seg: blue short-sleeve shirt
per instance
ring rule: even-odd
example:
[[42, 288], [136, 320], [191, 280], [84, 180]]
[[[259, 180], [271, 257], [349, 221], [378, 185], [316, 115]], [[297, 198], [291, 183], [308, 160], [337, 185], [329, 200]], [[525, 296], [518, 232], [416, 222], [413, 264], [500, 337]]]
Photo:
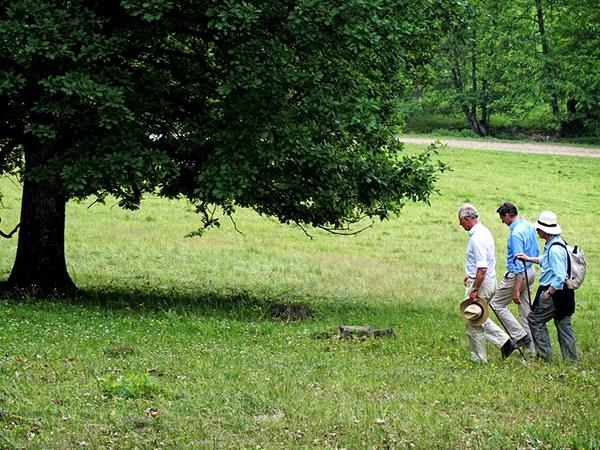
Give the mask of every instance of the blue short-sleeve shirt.
[[[507, 271], [521, 275], [524, 271], [522, 262], [514, 260], [515, 255], [519, 253], [523, 253], [529, 256], [538, 257], [539, 253], [539, 249], [537, 239], [536, 232], [533, 226], [527, 221], [519, 217], [519, 218], [509, 225], [509, 236], [507, 242], [507, 249], [506, 253], [507, 259]], [[532, 263], [526, 261], [526, 267], [530, 267]]]

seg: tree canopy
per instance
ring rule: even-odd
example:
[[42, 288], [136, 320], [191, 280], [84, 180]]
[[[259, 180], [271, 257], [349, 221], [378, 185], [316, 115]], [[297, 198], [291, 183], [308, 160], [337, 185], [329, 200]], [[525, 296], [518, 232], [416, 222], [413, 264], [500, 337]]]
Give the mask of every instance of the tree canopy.
[[8, 286], [63, 290], [73, 287], [64, 264], [64, 205], [71, 199], [116, 197], [124, 208], [137, 208], [144, 194], [153, 193], [172, 198], [183, 196], [196, 205], [205, 227], [216, 223], [210, 212], [217, 205], [228, 215], [236, 206], [249, 207], [281, 221], [339, 229], [366, 216], [383, 219], [399, 211], [406, 200], [427, 202], [441, 165], [425, 155], [404, 156], [395, 137], [399, 121], [397, 100], [426, 63], [444, 22], [454, 15], [458, 0], [364, 0], [338, 1], [310, 0], [265, 2], [216, 1], [128, 0], [57, 2], [38, 0], [0, 1], [0, 160], [2, 173], [17, 173], [24, 181], [18, 249]]

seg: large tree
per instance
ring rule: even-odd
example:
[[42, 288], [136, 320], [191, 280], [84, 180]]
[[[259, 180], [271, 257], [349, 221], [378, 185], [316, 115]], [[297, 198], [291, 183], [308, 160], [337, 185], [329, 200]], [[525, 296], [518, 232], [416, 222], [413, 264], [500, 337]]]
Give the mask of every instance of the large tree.
[[383, 219], [399, 211], [406, 200], [426, 201], [434, 189], [436, 174], [442, 167], [427, 155], [405, 156], [395, 138], [398, 96], [426, 61], [441, 24], [454, 11], [452, 0], [308, 0], [259, 2], [232, 0], [131, 0], [83, 1], [0, 0], [0, 158], [2, 172], [18, 170], [24, 182], [18, 248], [8, 286], [64, 292], [74, 288], [65, 264], [64, 245], [65, 204], [71, 199], [93, 196], [102, 202], [108, 195], [116, 197], [124, 208], [136, 208], [146, 192], [169, 197], [186, 197], [197, 206], [204, 227], [216, 223], [210, 212], [215, 205], [229, 215], [236, 206], [253, 208], [260, 213], [276, 217], [280, 220], [339, 230], [365, 216]]

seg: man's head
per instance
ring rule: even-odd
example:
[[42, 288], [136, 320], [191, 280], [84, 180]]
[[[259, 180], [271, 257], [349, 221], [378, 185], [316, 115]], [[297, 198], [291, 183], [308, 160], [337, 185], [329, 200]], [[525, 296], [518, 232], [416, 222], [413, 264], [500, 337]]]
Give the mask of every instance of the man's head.
[[479, 222], [478, 217], [478, 213], [476, 209], [473, 205], [467, 203], [463, 205], [459, 208], [458, 213], [459, 224], [467, 231], [468, 231], [475, 225]]
[[518, 216], [518, 212], [517, 207], [513, 204], [509, 202], [505, 202], [497, 209], [497, 213], [498, 213], [502, 222], [507, 225], [511, 225], [514, 220], [516, 220]]

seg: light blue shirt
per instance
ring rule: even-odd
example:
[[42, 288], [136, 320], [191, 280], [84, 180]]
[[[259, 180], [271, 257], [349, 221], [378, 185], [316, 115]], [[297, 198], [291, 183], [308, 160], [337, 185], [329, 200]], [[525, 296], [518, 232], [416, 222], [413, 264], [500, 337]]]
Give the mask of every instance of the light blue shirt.
[[[507, 242], [507, 249], [506, 253], [507, 261], [507, 271], [518, 274], [524, 274], [523, 262], [514, 260], [515, 255], [519, 253], [523, 253], [529, 256], [538, 257], [539, 250], [536, 233], [532, 225], [527, 221], [521, 218], [519, 218], [509, 225], [509, 236]], [[525, 266], [529, 267], [533, 264], [527, 261]]]
[[470, 238], [468, 243], [466, 252], [465, 271], [466, 275], [471, 278], [475, 278], [478, 268], [483, 268], [487, 269], [485, 279], [496, 279], [495, 267], [496, 263], [495, 258], [495, 246], [493, 238], [490, 232], [482, 223], [479, 222], [468, 231]]
[[563, 290], [563, 285], [567, 278], [567, 256], [568, 258], [567, 252], [564, 248], [558, 245], [550, 246], [555, 242], [560, 242], [564, 245], [564, 241], [559, 236], [555, 236], [544, 245], [544, 251], [540, 259], [540, 264], [541, 268], [539, 281], [540, 285], [545, 286], [549, 285], [558, 290]]

